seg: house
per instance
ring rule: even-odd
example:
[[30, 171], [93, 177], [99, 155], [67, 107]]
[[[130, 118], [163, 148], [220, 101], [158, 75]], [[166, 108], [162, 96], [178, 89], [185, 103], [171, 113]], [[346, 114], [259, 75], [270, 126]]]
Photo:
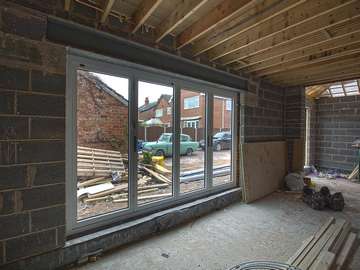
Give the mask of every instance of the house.
[[128, 100], [106, 84], [97, 76], [93, 73], [79, 70], [77, 73], [77, 96], [78, 94], [77, 119], [78, 133], [77, 137], [78, 145], [87, 147], [127, 152], [127, 142], [123, 139], [127, 137], [128, 131]]
[[172, 95], [162, 94], [158, 99], [157, 101], [149, 102], [149, 98], [147, 96], [145, 99], [144, 104], [139, 107], [138, 110], [138, 119], [140, 122], [144, 122], [148, 120], [153, 119], [155, 118], [160, 120], [163, 124], [165, 126], [169, 127], [171, 126], [172, 114]]
[[[181, 90], [181, 98], [180, 102], [181, 110], [181, 127], [188, 128], [205, 128], [205, 112], [206, 107], [205, 102], [205, 96], [203, 93], [185, 90]], [[170, 95], [162, 95], [157, 101], [149, 102], [149, 98], [146, 97], [143, 105], [139, 107], [139, 121], [146, 121], [153, 118], [160, 119], [166, 126], [170, 126], [172, 107]], [[214, 118], [213, 125], [213, 129], [223, 130], [230, 129], [232, 105], [231, 99], [215, 96], [214, 99], [214, 113], [217, 117]]]
[[[181, 99], [180, 103], [181, 109], [181, 127], [188, 128], [205, 128], [205, 119], [206, 107], [205, 94], [198, 92], [185, 90], [181, 90]], [[218, 96], [214, 96], [214, 103], [213, 112], [214, 116], [213, 123], [213, 129], [220, 130], [227, 130], [231, 128], [231, 119], [232, 103], [231, 99], [226, 98]]]

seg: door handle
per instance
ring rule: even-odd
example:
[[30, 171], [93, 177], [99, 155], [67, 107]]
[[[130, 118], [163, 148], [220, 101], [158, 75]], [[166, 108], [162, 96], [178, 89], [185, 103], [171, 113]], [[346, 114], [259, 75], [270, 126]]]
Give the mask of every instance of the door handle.
[[137, 149], [138, 151], [137, 147], [137, 143], [138, 139], [137, 136], [134, 136], [134, 150], [137, 154]]
[[207, 145], [208, 147], [212, 147], [213, 145], [213, 141], [212, 136], [208, 136], [208, 141]]

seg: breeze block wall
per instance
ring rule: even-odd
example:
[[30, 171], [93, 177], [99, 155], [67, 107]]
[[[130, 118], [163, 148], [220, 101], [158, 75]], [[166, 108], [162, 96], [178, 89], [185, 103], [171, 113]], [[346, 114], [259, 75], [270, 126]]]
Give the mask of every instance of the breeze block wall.
[[275, 141], [284, 139], [284, 92], [282, 88], [271, 85], [264, 82], [249, 81], [249, 92], [255, 94], [255, 104], [249, 105], [245, 105], [244, 112], [245, 117], [244, 122], [244, 136], [245, 142], [254, 142]]
[[[17, 8], [6, 2], [0, 0], [0, 159], [0, 269], [9, 269], [3, 265], [52, 250], [64, 245], [65, 227], [65, 83], [65, 48], [45, 41], [46, 25], [46, 17], [33, 11]], [[17, 266], [11, 269], [22, 269]]]
[[287, 141], [288, 149], [288, 171], [290, 172], [302, 170], [304, 165], [305, 145], [305, 108], [306, 104], [305, 93], [305, 87], [291, 87], [284, 90], [285, 102], [285, 136]]
[[340, 169], [348, 172], [353, 170], [354, 167], [357, 160], [358, 153], [356, 149], [352, 147], [352, 142], [360, 138], [360, 96], [347, 96], [345, 97], [321, 98], [316, 101], [317, 109], [315, 129], [316, 134], [315, 141], [315, 165], [320, 168], [327, 169]]

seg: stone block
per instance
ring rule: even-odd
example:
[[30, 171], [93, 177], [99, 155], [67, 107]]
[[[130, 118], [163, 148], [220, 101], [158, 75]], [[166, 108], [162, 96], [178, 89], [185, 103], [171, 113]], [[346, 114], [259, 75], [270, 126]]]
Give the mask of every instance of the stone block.
[[65, 97], [49, 96], [38, 95], [24, 94], [18, 95], [17, 109], [17, 113], [21, 115], [35, 115], [52, 116], [56, 116], [65, 117]]
[[64, 204], [65, 202], [65, 184], [59, 184], [55, 185], [47, 186], [23, 190], [22, 193], [23, 210], [30, 210], [39, 208], [48, 207], [53, 205]]
[[49, 251], [57, 247], [56, 242], [56, 228], [51, 230], [45, 231], [35, 233], [20, 237], [11, 239], [6, 242], [6, 261], [9, 262], [25, 257], [38, 254]]
[[41, 142], [23, 142], [19, 143], [17, 147], [18, 163], [30, 163], [38, 162], [61, 161], [65, 161], [65, 143], [62, 141], [43, 141]]
[[56, 94], [65, 95], [66, 81], [65, 75], [53, 74], [49, 73], [45, 74], [41, 71], [37, 71], [33, 70], [31, 74], [31, 85], [32, 91], [49, 93]]
[[8, 189], [25, 187], [27, 184], [27, 170], [26, 166], [13, 166], [9, 167], [0, 167], [0, 190]]
[[31, 228], [32, 232], [35, 232], [41, 230], [47, 229], [49, 228], [61, 226], [65, 224], [65, 206], [54, 206], [56, 207], [51, 207], [49, 208], [31, 211]]
[[23, 213], [21, 214], [17, 214], [2, 216], [0, 216], [0, 223], [3, 229], [0, 230], [0, 240], [9, 238], [21, 235], [29, 232], [29, 214], [27, 213]]
[[28, 138], [28, 118], [24, 117], [25, 118], [15, 117], [4, 117], [0, 116], [0, 139], [24, 139]]

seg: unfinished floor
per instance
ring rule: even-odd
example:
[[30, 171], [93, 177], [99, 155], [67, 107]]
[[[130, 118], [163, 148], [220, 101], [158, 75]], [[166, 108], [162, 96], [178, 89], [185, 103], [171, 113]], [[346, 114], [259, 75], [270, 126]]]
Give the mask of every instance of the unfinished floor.
[[[286, 261], [300, 246], [302, 241], [317, 231], [330, 215], [350, 219], [355, 230], [360, 230], [360, 184], [353, 183], [348, 181], [316, 180], [319, 186], [325, 184], [332, 190], [343, 191], [346, 201], [345, 212], [319, 211], [313, 210], [303, 203], [298, 195], [277, 192], [252, 204], [246, 204], [238, 203], [219, 211], [172, 230], [149, 238], [137, 243], [130, 245], [106, 255], [96, 262], [75, 268], [81, 270], [144, 269], [144, 265], [148, 269], [227, 269], [243, 261], [264, 259], [269, 260]], [[360, 250], [357, 249], [351, 260], [348, 269], [355, 270], [360, 268]]]

